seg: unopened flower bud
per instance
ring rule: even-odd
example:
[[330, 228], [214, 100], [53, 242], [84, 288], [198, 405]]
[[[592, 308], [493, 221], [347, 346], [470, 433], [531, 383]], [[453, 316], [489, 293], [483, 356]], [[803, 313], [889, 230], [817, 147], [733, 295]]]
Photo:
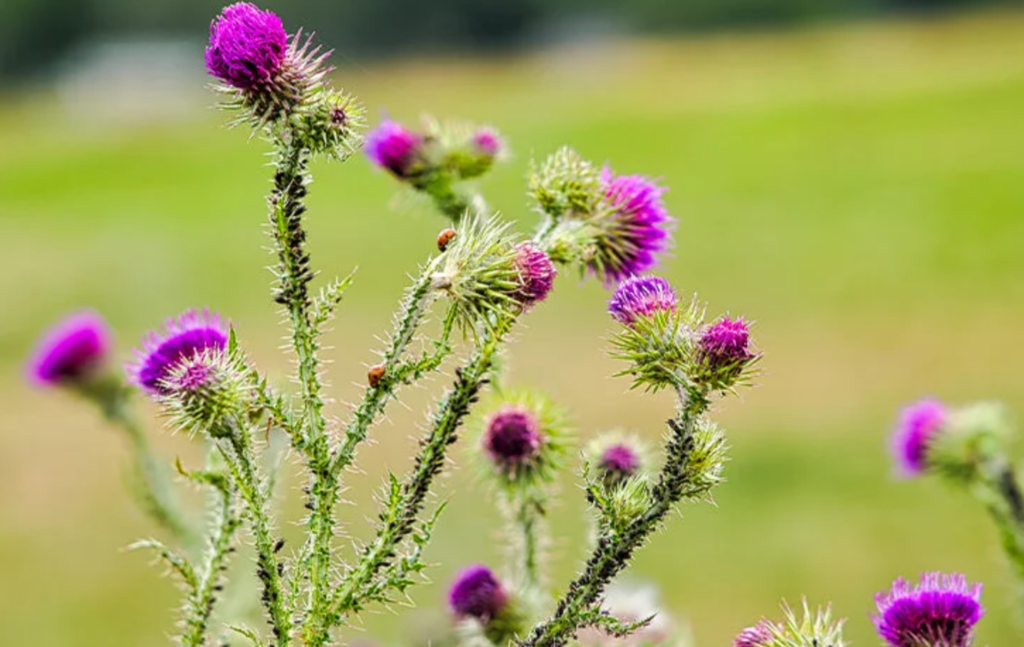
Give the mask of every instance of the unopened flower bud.
[[519, 281], [520, 285], [515, 294], [517, 301], [527, 308], [545, 299], [552, 289], [557, 272], [556, 268], [546, 253], [530, 241], [517, 244], [514, 262], [519, 274]]
[[453, 613], [460, 618], [473, 618], [485, 624], [500, 615], [509, 602], [509, 596], [502, 584], [489, 568], [480, 564], [470, 566], [460, 572], [449, 589], [449, 605]]

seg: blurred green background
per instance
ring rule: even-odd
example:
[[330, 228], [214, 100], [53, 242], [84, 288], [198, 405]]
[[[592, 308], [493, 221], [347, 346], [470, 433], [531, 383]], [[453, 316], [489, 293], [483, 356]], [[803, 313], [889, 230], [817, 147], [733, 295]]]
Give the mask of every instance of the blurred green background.
[[[482, 185], [491, 203], [526, 230], [535, 225], [523, 189], [528, 162], [567, 143], [621, 171], [655, 175], [671, 188], [666, 201], [679, 220], [676, 248], [663, 270], [674, 283], [709, 300], [711, 309], [752, 317], [765, 356], [760, 384], [719, 407], [733, 447], [716, 506], [690, 505], [639, 554], [630, 577], [657, 581], [670, 614], [691, 625], [700, 646], [728, 645], [738, 629], [776, 611], [779, 600], [833, 602], [856, 645], [876, 644], [869, 618], [873, 594], [895, 578], [930, 570], [961, 571], [987, 585], [979, 645], [1021, 644], [1019, 609], [991, 527], [978, 506], [931, 480], [903, 482], [893, 478], [886, 440], [900, 405], [927, 393], [956, 403], [986, 398], [1005, 400], [1019, 415], [1024, 399], [1023, 349], [1018, 339], [1024, 308], [1024, 11], [1001, 11], [671, 38], [587, 39], [513, 55], [429, 57], [363, 64], [357, 56], [337, 59], [337, 80], [360, 96], [373, 114], [413, 121], [423, 112], [490, 123], [507, 135], [515, 156]], [[148, 556], [121, 549], [152, 530], [124, 494], [126, 447], [86, 406], [60, 394], [31, 391], [22, 382], [22, 362], [39, 331], [71, 308], [93, 307], [113, 322], [124, 360], [143, 332], [187, 307], [208, 305], [232, 318], [261, 368], [284, 375], [279, 318], [270, 300], [264, 196], [269, 187], [265, 144], [228, 129], [202, 89], [198, 45], [182, 73], [171, 56], [115, 51], [30, 91], [8, 92], [0, 109], [0, 274], [0, 623], [4, 645], [146, 647], [166, 644], [177, 594]], [[329, 341], [335, 414], [357, 397], [408, 275], [432, 250], [443, 221], [358, 156], [345, 164], [316, 166], [308, 216], [314, 262], [328, 276], [360, 268]], [[655, 440], [673, 407], [670, 399], [632, 394], [605, 352], [611, 328], [602, 287], [563, 275], [550, 302], [531, 315], [512, 348], [512, 379], [546, 390], [569, 408], [583, 439], [609, 428], [628, 428]], [[502, 550], [495, 514], [476, 486], [463, 449], [442, 491], [452, 500], [430, 554], [436, 584], [417, 589], [418, 610], [411, 615], [368, 614], [367, 628], [345, 638], [407, 637], [417, 615], [441, 610], [445, 581], [464, 562], [497, 560]], [[351, 477], [345, 530], [362, 535], [383, 467], [405, 469], [428, 402], [449, 380], [446, 375], [406, 395], [361, 454], [365, 474]], [[566, 478], [563, 504], [553, 513], [552, 585], [562, 587], [585, 555], [585, 518], [576, 479]], [[153, 434], [166, 452], [194, 459], [194, 448], [153, 421]]]

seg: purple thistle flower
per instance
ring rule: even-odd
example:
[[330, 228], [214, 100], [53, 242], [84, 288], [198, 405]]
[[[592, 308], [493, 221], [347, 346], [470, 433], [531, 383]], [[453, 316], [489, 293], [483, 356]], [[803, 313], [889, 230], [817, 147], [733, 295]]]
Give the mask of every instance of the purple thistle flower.
[[609, 446], [602, 453], [599, 462], [600, 469], [607, 475], [617, 479], [626, 478], [633, 475], [640, 466], [640, 459], [636, 451], [628, 445], [620, 443]]
[[658, 312], [674, 312], [678, 303], [678, 298], [675, 290], [665, 279], [654, 276], [643, 276], [641, 277], [630, 277], [620, 284], [609, 302], [608, 311], [615, 320], [626, 326], [632, 326], [638, 318], [649, 317]]
[[772, 623], [765, 619], [759, 622], [755, 625], [746, 628], [737, 635], [734, 642], [734, 647], [768, 647], [773, 639]]
[[496, 617], [505, 609], [509, 599], [501, 583], [490, 569], [480, 564], [468, 566], [458, 574], [449, 591], [449, 607], [458, 618], [474, 618], [485, 623]]
[[884, 591], [876, 595], [876, 604], [880, 614], [872, 618], [880, 636], [892, 647], [968, 647], [973, 641], [973, 628], [985, 613], [980, 601], [982, 584], [969, 585], [963, 575], [932, 572], [923, 574], [920, 584], [913, 586], [901, 578], [895, 581], [890, 591]]
[[67, 317], [49, 330], [39, 342], [27, 365], [29, 380], [38, 386], [52, 386], [85, 379], [100, 368], [110, 352], [111, 341], [106, 322], [95, 312], [80, 312]]
[[923, 472], [927, 465], [927, 455], [929, 444], [945, 424], [946, 414], [944, 405], [938, 401], [925, 399], [913, 404], [903, 410], [900, 422], [893, 436], [893, 451], [900, 470], [906, 476], [914, 476]]
[[749, 330], [747, 325], [741, 317], [733, 320], [726, 315], [704, 331], [698, 343], [703, 360], [712, 370], [734, 366], [738, 366], [743, 362], [750, 359], [754, 356], [749, 349]]
[[604, 278], [606, 284], [615, 284], [631, 276], [651, 270], [658, 263], [658, 256], [666, 250], [670, 241], [670, 227], [673, 221], [669, 215], [662, 199], [665, 189], [644, 176], [636, 175], [615, 175], [607, 166], [602, 173], [605, 199], [613, 211], [605, 241], [598, 247], [603, 247], [590, 265], [592, 271]]
[[514, 297], [525, 307], [529, 307], [545, 299], [553, 287], [557, 271], [549, 256], [533, 242], [522, 242], [516, 246], [516, 255], [514, 259], [514, 263], [519, 273], [520, 286]]
[[481, 155], [492, 159], [496, 158], [500, 152], [502, 147], [502, 142], [497, 132], [489, 128], [480, 128], [474, 134], [471, 140], [471, 143], [475, 151]]
[[418, 159], [421, 147], [424, 141], [422, 136], [406, 129], [398, 123], [391, 120], [385, 120], [378, 127], [367, 134], [365, 141], [365, 152], [372, 162], [389, 171], [399, 178], [405, 178], [409, 176], [415, 163]]
[[226, 6], [220, 15], [211, 22], [209, 44], [205, 52], [205, 61], [209, 73], [229, 85], [242, 90], [250, 90], [268, 84], [276, 78], [285, 61], [288, 50], [288, 36], [279, 17], [271, 11], [265, 11], [246, 1]]
[[[171, 319], [167, 322], [164, 334], [150, 333], [144, 340], [142, 349], [136, 351], [137, 362], [128, 369], [137, 385], [154, 394], [167, 395], [167, 390], [163, 383], [177, 366], [205, 351], [212, 350], [225, 350], [228, 340], [228, 335], [218, 316], [206, 310], [202, 312], [191, 310], [182, 314], [176, 319]], [[201, 375], [195, 375], [194, 379], [199, 379]]]
[[483, 440], [484, 449], [498, 467], [511, 471], [534, 460], [540, 452], [542, 440], [537, 417], [530, 410], [514, 405], [506, 405], [493, 414], [488, 421]]

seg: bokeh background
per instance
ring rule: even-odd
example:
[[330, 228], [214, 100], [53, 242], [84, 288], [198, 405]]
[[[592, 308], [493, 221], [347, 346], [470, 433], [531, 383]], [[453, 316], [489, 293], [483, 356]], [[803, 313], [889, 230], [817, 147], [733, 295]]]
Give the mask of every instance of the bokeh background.
[[[990, 3], [876, 0], [597, 1], [353, 1], [335, 3], [271, 2], [291, 30], [304, 25], [336, 51], [337, 81], [362, 97], [375, 123], [384, 114], [413, 122], [423, 113], [493, 124], [506, 134], [515, 155], [482, 185], [490, 202], [528, 231], [535, 223], [523, 187], [529, 161], [567, 143], [623, 172], [655, 175], [671, 188], [666, 201], [679, 220], [676, 247], [663, 272], [685, 290], [699, 292], [712, 309], [752, 317], [765, 356], [760, 384], [719, 407], [733, 448], [716, 506], [690, 505], [639, 554], [630, 577], [658, 582], [667, 611], [692, 627], [699, 646], [728, 645], [738, 629], [776, 611], [780, 599], [833, 602], [856, 645], [876, 644], [869, 618], [873, 595], [896, 577], [933, 569], [960, 572], [987, 584], [980, 645], [1020, 645], [1019, 609], [987, 517], [965, 497], [930, 480], [895, 480], [886, 441], [900, 405], [925, 394], [956, 402], [998, 398], [1019, 415], [1024, 402], [1024, 351], [1019, 340], [1024, 304], [1024, 8]], [[0, 407], [0, 622], [3, 645], [146, 647], [166, 644], [177, 593], [146, 556], [122, 548], [153, 530], [124, 493], [127, 447], [88, 407], [61, 394], [32, 391], [23, 384], [22, 364], [38, 332], [70, 309], [93, 307], [112, 321], [124, 360], [143, 332], [189, 306], [209, 306], [232, 318], [260, 366], [282, 376], [289, 368], [268, 286], [264, 196], [269, 187], [265, 144], [225, 128], [204, 81], [201, 56], [206, 26], [218, 7], [208, 1], [5, 0], [0, 12]], [[314, 262], [328, 276], [360, 268], [329, 341], [335, 413], [356, 397], [409, 274], [431, 251], [442, 220], [357, 156], [343, 165], [317, 165], [309, 219]], [[569, 408], [582, 439], [608, 428], [626, 428], [656, 440], [672, 401], [629, 392], [605, 351], [610, 330], [602, 287], [564, 275], [550, 303], [532, 314], [513, 347], [512, 379], [547, 391]], [[444, 583], [466, 561], [496, 562], [502, 550], [496, 515], [476, 484], [464, 452], [459, 452], [442, 490], [452, 500], [430, 553], [435, 584], [417, 589], [414, 613], [371, 613], [355, 638], [405, 639], [441, 618]], [[428, 402], [449, 380], [442, 375], [395, 407], [362, 455], [364, 474], [351, 477], [345, 528], [361, 536], [384, 468], [405, 469]], [[553, 517], [552, 586], [563, 587], [586, 553], [583, 498], [571, 473]], [[152, 434], [167, 455], [196, 456], [187, 439], [172, 436], [154, 418]]]

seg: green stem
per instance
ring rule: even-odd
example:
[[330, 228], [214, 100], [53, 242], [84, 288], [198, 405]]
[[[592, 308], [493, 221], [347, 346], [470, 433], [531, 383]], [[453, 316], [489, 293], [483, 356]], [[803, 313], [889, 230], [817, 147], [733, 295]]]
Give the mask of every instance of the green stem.
[[[396, 326], [382, 360], [383, 376], [378, 384], [369, 386], [364, 393], [363, 398], [346, 427], [344, 439], [334, 454], [330, 469], [331, 475], [335, 478], [354, 461], [357, 446], [366, 440], [369, 428], [385, 409], [388, 402], [396, 397], [397, 388], [408, 376], [398, 369], [402, 358], [415, 337], [416, 332], [422, 323], [428, 307], [433, 300], [433, 292], [431, 288], [431, 271], [428, 266], [410, 288], [399, 312], [395, 318]], [[436, 362], [426, 367], [433, 370], [450, 350], [447, 343], [455, 316], [450, 313], [437, 346]]]
[[709, 404], [702, 393], [694, 397], [685, 397], [681, 402], [679, 417], [670, 423], [674, 433], [666, 448], [667, 458], [658, 480], [651, 492], [652, 505], [645, 513], [619, 534], [606, 529], [598, 538], [597, 545], [582, 572], [570, 585], [550, 619], [535, 626], [526, 640], [521, 643], [521, 647], [560, 647], [573, 639], [583, 623], [584, 617], [600, 599], [606, 587], [617, 574], [627, 566], [635, 550], [644, 544], [652, 532], [659, 527], [670, 510], [685, 494], [688, 482], [686, 464], [692, 445], [692, 436], [699, 418]]
[[208, 480], [216, 489], [220, 497], [220, 507], [216, 511], [208, 546], [198, 577], [197, 585], [187, 600], [184, 621], [185, 628], [181, 640], [182, 647], [200, 647], [206, 644], [206, 639], [220, 577], [226, 566], [227, 557], [231, 551], [236, 531], [241, 522], [236, 509], [233, 493], [221, 475], [209, 475]]
[[338, 500], [338, 482], [331, 477], [329, 441], [327, 437], [319, 370], [317, 330], [311, 319], [308, 285], [314, 275], [309, 266], [309, 256], [304, 247], [306, 235], [302, 225], [303, 201], [306, 195], [305, 172], [308, 150], [293, 142], [283, 143], [275, 172], [271, 219], [279, 260], [278, 275], [279, 283], [275, 299], [287, 308], [291, 324], [292, 344], [297, 359], [302, 409], [300, 430], [292, 439], [305, 457], [311, 480], [309, 488], [311, 514], [307, 522], [309, 529], [309, 562], [302, 564], [303, 571], [308, 568], [311, 585], [306, 620], [303, 625], [303, 637], [309, 645], [323, 645], [329, 639], [329, 627], [325, 621], [331, 586], [330, 568], [334, 530], [333, 510]]
[[357, 563], [345, 576], [335, 597], [334, 610], [340, 616], [358, 610], [365, 588], [371, 584], [378, 573], [390, 563], [400, 542], [412, 532], [434, 479], [444, 465], [448, 448], [456, 439], [457, 431], [486, 380], [501, 334], [483, 340], [467, 364], [455, 372], [457, 377], [452, 389], [439, 404], [430, 433], [422, 442], [413, 470], [402, 485], [400, 495], [394, 505], [390, 505], [381, 514], [382, 524], [378, 529], [374, 540], [363, 551]]
[[252, 528], [257, 558], [257, 575], [263, 585], [263, 603], [269, 614], [276, 647], [285, 647], [291, 643], [292, 622], [291, 615], [284, 603], [283, 574], [283, 564], [277, 561], [274, 549], [275, 543], [272, 533], [272, 523], [269, 513], [268, 498], [263, 481], [255, 465], [256, 459], [252, 447], [251, 430], [235, 424], [228, 440], [229, 450], [221, 444], [217, 444], [229, 466], [237, 489], [246, 504], [245, 509]]
[[514, 557], [514, 567], [521, 578], [523, 586], [530, 591], [536, 590], [540, 586], [539, 575], [539, 561], [540, 545], [543, 522], [543, 510], [541, 502], [531, 496], [525, 495], [519, 500], [514, 503], [515, 507], [513, 523], [519, 541], [513, 543]]

